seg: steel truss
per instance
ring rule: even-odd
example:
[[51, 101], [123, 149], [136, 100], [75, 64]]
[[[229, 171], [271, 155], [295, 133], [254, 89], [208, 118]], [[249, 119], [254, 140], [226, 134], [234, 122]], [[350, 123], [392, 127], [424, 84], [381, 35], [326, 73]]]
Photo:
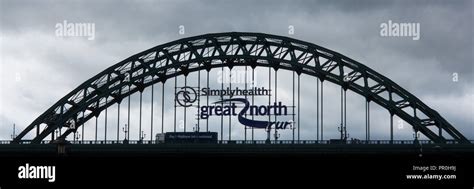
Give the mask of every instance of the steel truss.
[[[373, 101], [388, 110], [391, 116], [396, 115], [411, 125], [416, 132], [420, 132], [435, 143], [446, 143], [445, 133], [460, 144], [470, 142], [437, 112], [426, 105], [416, 97], [389, 79], [366, 66], [358, 62], [338, 53], [314, 44], [286, 37], [259, 33], [248, 33], [232, 32], [208, 34], [181, 39], [154, 47], [134, 55], [108, 68], [86, 81], [62, 98], [37, 118], [15, 138], [13, 142], [21, 142], [27, 133], [36, 131], [36, 135], [30, 142], [39, 143], [56, 130], [62, 128], [67, 130], [61, 133], [59, 139], [64, 139], [90, 119], [97, 116], [108, 107], [117, 103], [136, 92], [142, 92], [147, 87], [159, 82], [163, 83], [168, 79], [182, 75], [186, 76], [191, 72], [222, 67], [249, 66], [253, 69], [258, 66], [293, 71], [299, 74], [306, 74], [319, 78], [320, 82], [328, 81], [341, 86], [345, 92], [348, 89], [366, 98], [367, 103]], [[438, 133], [434, 132], [429, 128], [437, 129]], [[71, 129], [72, 124], [77, 127]], [[46, 125], [43, 129], [39, 125]], [[407, 113], [413, 111], [413, 115]]]

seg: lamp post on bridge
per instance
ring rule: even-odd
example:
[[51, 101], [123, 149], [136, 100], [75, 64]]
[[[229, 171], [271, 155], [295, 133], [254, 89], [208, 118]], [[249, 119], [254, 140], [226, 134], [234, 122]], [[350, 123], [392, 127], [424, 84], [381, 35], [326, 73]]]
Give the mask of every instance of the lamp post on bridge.
[[79, 133], [76, 134], [75, 132], [74, 142], [79, 141], [80, 143], [81, 141], [80, 142], [79, 140], [81, 136], [81, 134]]
[[349, 133], [348, 135], [347, 130], [345, 126], [341, 123], [341, 125], [342, 126], [338, 127], [338, 131], [340, 132], [341, 136], [341, 142], [346, 142], [347, 140], [348, 137], [349, 139]]
[[416, 129], [415, 132], [413, 135], [414, 139], [414, 144], [416, 144], [414, 145], [419, 144], [420, 150], [419, 157], [420, 157], [424, 156], [422, 155], [423, 151], [422, 148], [422, 144], [419, 140], [420, 135]]
[[142, 129], [140, 136], [139, 143], [140, 144], [144, 143], [143, 142], [143, 140], [146, 136], [146, 135]]
[[124, 137], [123, 144], [128, 144], [127, 132], [128, 134], [128, 131], [129, 133], [128, 128], [126, 123], [124, 127], [122, 127], [122, 131], [125, 133]]
[[415, 133], [413, 134], [414, 140], [414, 144], [419, 143], [419, 139], [418, 138], [420, 137], [420, 133], [419, 135], [418, 131], [415, 130]]
[[12, 140], [16, 138], [16, 136], [17, 136], [15, 132], [16, 132], [15, 124], [13, 124], [13, 132], [11, 136]]
[[276, 128], [275, 131], [274, 136], [275, 142], [275, 144], [280, 137], [280, 134], [278, 132]]

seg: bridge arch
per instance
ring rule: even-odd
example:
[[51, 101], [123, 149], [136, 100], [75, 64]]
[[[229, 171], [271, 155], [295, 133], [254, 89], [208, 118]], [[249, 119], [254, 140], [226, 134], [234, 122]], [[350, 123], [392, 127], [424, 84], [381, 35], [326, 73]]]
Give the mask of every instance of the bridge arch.
[[[313, 76], [318, 78], [322, 81], [328, 81], [339, 85], [345, 90], [350, 90], [381, 106], [389, 111], [391, 115], [396, 115], [411, 125], [415, 131], [419, 131], [432, 141], [445, 144], [446, 140], [442, 133], [448, 134], [451, 138], [460, 143], [470, 143], [467, 139], [437, 112], [426, 105], [416, 97], [386, 77], [366, 66], [341, 54], [314, 44], [287, 37], [258, 33], [252, 33], [230, 32], [231, 33], [215, 33], [185, 38], [154, 47], [134, 55], [108, 68], [86, 81], [62, 98], [38, 117], [17, 136], [13, 142], [21, 142], [27, 133], [37, 131], [36, 136], [32, 139], [31, 143], [39, 143], [46, 137], [57, 129], [63, 127], [68, 128], [59, 138], [65, 138], [77, 129], [69, 129], [69, 125], [73, 122], [77, 125], [81, 125], [95, 116], [99, 115], [101, 111], [138, 91], [142, 91], [147, 87], [177, 76], [200, 70], [209, 70], [219, 67], [249, 66], [254, 67], [270, 67], [276, 70], [283, 69]], [[425, 117], [421, 118], [415, 114], [411, 115], [406, 112], [409, 108]], [[441, 132], [437, 134], [428, 128], [435, 127]], [[43, 131], [39, 129], [41, 124], [47, 124]]]

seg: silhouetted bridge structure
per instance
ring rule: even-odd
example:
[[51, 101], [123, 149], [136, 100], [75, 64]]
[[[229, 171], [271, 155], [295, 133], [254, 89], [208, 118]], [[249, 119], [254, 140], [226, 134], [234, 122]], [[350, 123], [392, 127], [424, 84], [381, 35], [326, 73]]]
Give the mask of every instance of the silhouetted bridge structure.
[[[154, 152], [158, 153], [191, 151], [225, 153], [243, 152], [262, 153], [268, 152], [307, 153], [354, 152], [371, 153], [392, 151], [412, 153], [429, 152], [472, 152], [473, 148], [469, 140], [436, 111], [429, 107], [416, 97], [391, 80], [368, 67], [358, 62], [338, 53], [317, 45], [287, 37], [256, 33], [229, 32], [202, 35], [182, 39], [154, 47], [134, 55], [108, 68], [86, 81], [62, 98], [38, 117], [11, 141], [3, 141], [0, 150], [14, 152], [23, 152], [48, 151], [64, 153], [95, 153], [118, 152]], [[225, 67], [231, 70], [237, 66], [252, 71], [252, 78], [257, 67], [268, 68], [268, 89], [278, 89], [278, 71], [283, 70], [292, 72], [292, 78], [285, 78], [292, 81], [292, 117], [293, 123], [291, 140], [278, 139], [278, 129], [274, 129], [274, 140], [271, 136], [272, 128], [266, 128], [267, 140], [254, 139], [254, 127], [245, 126], [244, 140], [232, 140], [231, 117], [224, 123], [224, 116], [220, 116], [219, 140], [217, 144], [157, 144], [153, 142], [156, 133], [175, 132], [179, 130], [187, 132], [186, 114], [191, 107], [177, 106], [175, 97], [174, 102], [165, 102], [165, 82], [174, 79], [174, 90], [172, 96], [176, 95], [178, 75], [184, 77], [185, 86], [189, 84], [188, 77], [190, 73], [197, 72], [199, 78], [191, 80], [198, 90], [205, 86], [209, 87], [209, 72], [215, 68], [223, 71]], [[314, 84], [316, 91], [314, 108], [316, 115], [312, 126], [316, 127], [316, 138], [312, 140], [303, 140], [300, 136], [300, 128], [306, 125], [300, 125], [300, 75], [308, 75], [318, 79]], [[332, 142], [324, 137], [324, 112], [324, 81], [341, 86], [339, 142]], [[347, 130], [346, 93], [349, 90], [365, 98], [365, 140], [349, 140]], [[371, 140], [370, 103], [375, 103], [387, 110], [390, 116], [390, 137], [386, 140]], [[136, 93], [140, 95], [138, 136], [134, 140], [130, 135], [130, 103], [130, 96]], [[151, 88], [151, 111], [149, 133], [150, 140], [146, 140], [142, 123], [142, 104], [143, 90]], [[394, 140], [393, 119], [394, 115], [408, 123], [414, 131], [414, 140]], [[154, 114], [155, 86], [161, 83], [161, 118], [157, 122]], [[94, 141], [85, 140], [84, 123], [95, 118], [95, 126]], [[121, 130], [120, 109], [124, 99], [128, 99], [127, 108], [127, 122]], [[117, 105], [116, 125], [108, 126], [108, 108]], [[198, 116], [195, 131], [210, 131], [209, 120], [202, 120]], [[103, 140], [98, 139], [98, 116], [105, 115]], [[177, 108], [183, 108], [184, 120], [182, 127], [177, 126]], [[274, 90], [272, 95], [268, 95], [268, 105], [278, 102], [278, 90]], [[198, 105], [210, 104], [209, 97], [198, 95], [196, 101]], [[164, 116], [165, 104], [171, 105], [174, 111], [173, 118]], [[173, 121], [172, 129], [166, 130], [165, 118]], [[245, 95], [243, 98], [254, 103], [254, 95]], [[268, 121], [278, 121], [278, 117], [268, 114]], [[224, 126], [228, 126], [228, 139], [224, 139]], [[128, 144], [123, 144], [121, 131], [125, 131], [123, 137], [128, 140]], [[428, 140], [419, 140], [420, 132]], [[111, 127], [117, 128], [113, 134], [108, 131]], [[193, 113], [187, 115], [200, 115], [197, 107], [197, 114]], [[224, 89], [223, 82], [220, 89]], [[245, 118], [254, 119], [246, 115]]]

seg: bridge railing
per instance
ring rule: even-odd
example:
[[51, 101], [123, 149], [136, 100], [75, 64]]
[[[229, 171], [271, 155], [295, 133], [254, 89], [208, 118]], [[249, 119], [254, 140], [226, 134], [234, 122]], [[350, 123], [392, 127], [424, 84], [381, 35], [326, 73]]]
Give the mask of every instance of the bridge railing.
[[[430, 140], [419, 140], [416, 142], [413, 140], [368, 140], [370, 141], [362, 140], [349, 140], [345, 141], [339, 140], [275, 140], [269, 140], [271, 141], [263, 140], [224, 140], [222, 141], [217, 141], [218, 144], [230, 144], [228, 145], [237, 144], [247, 145], [254, 144], [320, 144], [324, 145], [329, 144], [369, 144], [373, 145], [382, 144], [395, 144], [399, 145], [422, 144], [435, 144], [435, 142]], [[74, 141], [67, 141], [67, 143], [74, 144], [130, 144], [161, 144], [163, 143], [155, 140], [118, 140], [106, 140], [108, 141], [100, 140], [78, 140]], [[0, 140], [0, 145], [11, 144], [12, 140]], [[457, 144], [457, 141], [450, 140], [445, 143], [448, 144]], [[20, 144], [31, 144], [31, 141], [20, 141], [19, 145]], [[52, 141], [46, 140], [41, 142], [41, 144], [48, 144]], [[470, 140], [471, 144], [474, 144], [474, 140]]]

